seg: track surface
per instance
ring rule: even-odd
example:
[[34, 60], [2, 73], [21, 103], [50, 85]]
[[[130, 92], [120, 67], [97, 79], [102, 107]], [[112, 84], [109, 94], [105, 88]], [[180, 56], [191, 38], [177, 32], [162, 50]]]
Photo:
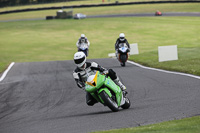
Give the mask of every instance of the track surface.
[[126, 110], [121, 110], [115, 113], [111, 112], [108, 108], [98, 103], [92, 107], [87, 106], [85, 102], [85, 92], [77, 87], [72, 76], [72, 72], [75, 66], [73, 61], [38, 62], [26, 63], [16, 63], [10, 71], [7, 76], [0, 84], [0, 133], [79, 133], [83, 133], [100, 130], [106, 130], [120, 128], [133, 127], [170, 120], [183, 118], [198, 115], [200, 114], [200, 80], [194, 78], [144, 69], [128, 63], [126, 67], [120, 67], [118, 61], [115, 59], [94, 59], [94, 61], [105, 67], [114, 69], [127, 87], [129, 93], [128, 95], [132, 103], [130, 109]]

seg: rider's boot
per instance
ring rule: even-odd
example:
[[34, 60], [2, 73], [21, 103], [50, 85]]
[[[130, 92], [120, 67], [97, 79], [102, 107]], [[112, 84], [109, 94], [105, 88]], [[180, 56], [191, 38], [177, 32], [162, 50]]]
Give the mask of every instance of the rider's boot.
[[125, 97], [127, 93], [126, 88], [121, 82], [117, 76], [117, 79], [113, 80], [117, 86], [118, 85], [120, 87]]

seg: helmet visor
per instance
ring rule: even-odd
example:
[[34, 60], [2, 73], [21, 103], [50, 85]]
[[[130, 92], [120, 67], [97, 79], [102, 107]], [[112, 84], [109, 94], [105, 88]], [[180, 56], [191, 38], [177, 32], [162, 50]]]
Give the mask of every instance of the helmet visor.
[[120, 40], [123, 41], [124, 39], [124, 37], [120, 37]]
[[85, 60], [85, 56], [79, 59], [74, 59], [75, 64], [80, 64]]
[[81, 39], [82, 44], [84, 41], [85, 43], [85, 39]]

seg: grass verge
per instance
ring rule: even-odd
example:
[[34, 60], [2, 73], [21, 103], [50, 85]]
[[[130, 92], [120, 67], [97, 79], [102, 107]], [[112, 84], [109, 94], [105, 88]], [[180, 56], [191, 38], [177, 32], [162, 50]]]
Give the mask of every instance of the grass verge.
[[196, 116], [196, 117], [187, 118], [180, 120], [176, 120], [164, 122], [156, 124], [149, 125], [143, 126], [132, 128], [117, 129], [115, 130], [104, 131], [92, 132], [95, 133], [199, 133], [200, 131], [200, 125], [199, 127], [200, 120], [200, 116]]
[[[0, 49], [1, 63], [6, 66], [11, 62], [24, 62], [41, 61], [64, 60], [69, 60], [73, 59], [73, 55], [77, 50], [75, 44], [81, 33], [85, 33], [91, 43], [90, 49], [89, 58], [107, 58], [109, 53], [114, 52], [114, 44], [120, 32], [124, 32], [129, 43], [139, 43], [139, 50], [140, 54], [132, 56], [129, 58], [144, 65], [158, 68], [178, 71], [185, 72], [197, 75], [200, 75], [200, 56], [199, 52], [200, 48], [199, 41], [200, 43], [200, 18], [198, 17], [126, 17], [124, 18], [105, 18], [103, 19], [99, 18], [93, 19], [75, 20], [71, 19], [67, 20], [37, 21], [29, 21], [17, 22], [1, 23], [0, 27], [1, 45]], [[166, 45], [178, 45], [179, 59], [178, 61], [163, 62], [161, 63], [158, 62], [157, 46], [163, 46]]]

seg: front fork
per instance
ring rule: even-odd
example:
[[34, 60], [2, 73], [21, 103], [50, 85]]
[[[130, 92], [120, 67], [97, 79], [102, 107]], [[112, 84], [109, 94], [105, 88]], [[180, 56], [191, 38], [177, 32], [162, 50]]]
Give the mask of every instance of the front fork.
[[125, 104], [125, 98], [123, 94], [122, 93], [122, 97], [120, 105], [121, 106]]

